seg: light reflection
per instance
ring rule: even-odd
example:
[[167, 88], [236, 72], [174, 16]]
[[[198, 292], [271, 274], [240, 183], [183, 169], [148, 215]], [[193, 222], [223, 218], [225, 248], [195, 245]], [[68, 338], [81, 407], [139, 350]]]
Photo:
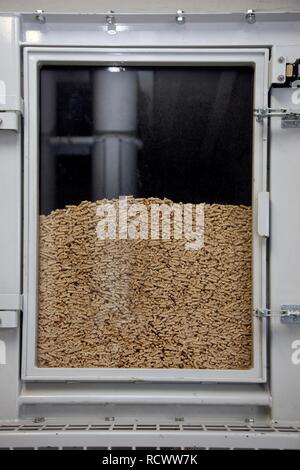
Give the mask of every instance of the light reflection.
[[26, 31], [26, 42], [37, 43], [39, 43], [41, 40], [41, 32], [38, 30], [28, 30], [30, 31]]

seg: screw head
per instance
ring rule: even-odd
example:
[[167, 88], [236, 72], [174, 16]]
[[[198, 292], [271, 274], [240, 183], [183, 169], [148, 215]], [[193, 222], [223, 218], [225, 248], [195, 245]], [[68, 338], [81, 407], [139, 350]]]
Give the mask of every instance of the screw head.
[[283, 75], [279, 75], [277, 78], [278, 81], [280, 82], [284, 82], [285, 80], [285, 76]]
[[279, 64], [280, 63], [284, 63], [285, 62], [285, 58], [282, 56], [281, 55], [278, 59]]

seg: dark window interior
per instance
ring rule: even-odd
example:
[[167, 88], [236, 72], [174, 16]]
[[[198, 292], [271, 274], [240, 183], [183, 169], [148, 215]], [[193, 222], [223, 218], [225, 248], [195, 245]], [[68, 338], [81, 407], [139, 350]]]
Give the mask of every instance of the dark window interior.
[[[104, 187], [105, 177], [99, 176], [99, 192], [95, 192], [91, 183], [92, 178], [97, 180], [94, 164], [97, 156], [93, 150], [95, 133], [99, 139], [114, 139], [120, 135], [114, 131], [95, 132], [95, 94], [93, 81], [94, 73], [101, 68], [82, 66], [60, 67], [49, 66], [41, 68], [40, 107], [40, 212], [46, 214], [57, 208], [62, 208], [67, 204], [77, 204], [83, 200], [93, 200], [109, 195], [113, 197], [129, 194], [139, 197], [166, 197], [178, 202], [233, 204], [251, 205], [252, 181], [252, 154], [253, 88], [254, 70], [249, 66], [191, 67], [128, 67], [117, 72], [120, 78], [118, 92], [125, 82], [127, 73], [132, 73], [136, 94], [134, 102], [127, 105], [136, 107], [136, 125], [133, 131], [127, 128], [124, 143], [136, 139], [140, 143], [136, 151], [136, 163], [131, 170], [134, 183], [131, 187], [122, 183], [122, 173], [118, 173], [121, 182], [109, 194]], [[106, 104], [106, 113], [112, 119], [123, 111], [127, 97], [125, 88], [124, 100], [120, 100], [120, 106], [111, 99], [113, 105]], [[110, 147], [106, 147], [106, 165], [110, 165]], [[126, 155], [122, 157], [122, 164], [126, 166]], [[105, 72], [113, 67], [102, 67]]]

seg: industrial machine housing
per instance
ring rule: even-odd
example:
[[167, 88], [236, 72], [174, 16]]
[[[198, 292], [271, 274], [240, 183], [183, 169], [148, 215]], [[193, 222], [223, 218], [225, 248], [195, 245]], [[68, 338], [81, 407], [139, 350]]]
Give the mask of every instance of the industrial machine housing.
[[[100, 14], [48, 14], [41, 11], [30, 14], [1, 14], [0, 19], [0, 192], [1, 196], [0, 267], [0, 448], [128, 447], [236, 448], [300, 448], [300, 305], [299, 290], [300, 268], [299, 232], [300, 228], [298, 178], [300, 163], [298, 152], [300, 140], [300, 46], [299, 36], [300, 13], [254, 12], [219, 14], [190, 14], [179, 11], [172, 14], [125, 15], [111, 12]], [[41, 191], [47, 193], [47, 182], [53, 177], [49, 168], [40, 174], [39, 157], [41, 152], [40, 131], [42, 85], [40, 71], [49, 69], [52, 74], [60, 67], [81, 70], [111, 68], [128, 70], [167, 67], [171, 69], [249, 67], [253, 70], [252, 165], [253, 254], [252, 261], [253, 341], [252, 367], [246, 370], [226, 369], [127, 368], [99, 367], [39, 367], [36, 353], [38, 337], [38, 264], [39, 236], [37, 228]], [[116, 86], [108, 79], [106, 109], [95, 118], [97, 133], [112, 109], [118, 105], [120, 82]], [[129, 134], [126, 150], [132, 156], [137, 143]], [[52, 91], [46, 86], [47, 110], [51, 111]], [[105, 143], [112, 146], [106, 154], [114, 153], [114, 140]], [[113, 173], [107, 178], [113, 186], [115, 180]], [[222, 110], [217, 100], [215, 114]], [[83, 139], [83, 147], [92, 143]], [[107, 196], [114, 197], [118, 189]], [[45, 186], [39, 186], [40, 177]]]

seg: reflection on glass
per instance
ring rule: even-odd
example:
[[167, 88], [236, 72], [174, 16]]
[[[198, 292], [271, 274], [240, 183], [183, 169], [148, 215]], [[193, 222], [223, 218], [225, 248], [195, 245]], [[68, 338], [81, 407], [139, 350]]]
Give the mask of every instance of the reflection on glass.
[[253, 70], [247, 67], [189, 68], [128, 68], [112, 66], [107, 68], [79, 67], [44, 67], [41, 72], [41, 192], [40, 203], [41, 213], [48, 213], [53, 209], [63, 207], [67, 204], [107, 197], [111, 198], [126, 194], [142, 197], [168, 197], [175, 201], [238, 204], [251, 204], [251, 181]]

